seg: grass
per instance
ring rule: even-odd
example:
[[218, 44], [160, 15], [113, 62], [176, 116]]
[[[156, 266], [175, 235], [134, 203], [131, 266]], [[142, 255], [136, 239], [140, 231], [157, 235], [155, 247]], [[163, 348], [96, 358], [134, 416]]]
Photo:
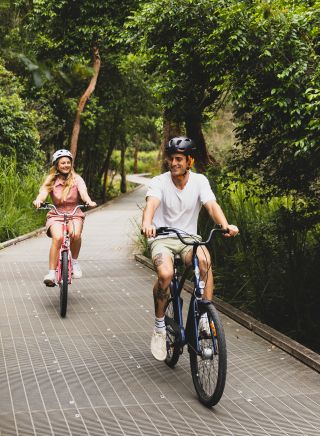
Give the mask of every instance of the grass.
[[44, 214], [36, 211], [32, 205], [32, 201], [37, 195], [42, 179], [42, 174], [36, 169], [35, 165], [30, 164], [24, 174], [18, 174], [15, 159], [10, 159], [0, 156], [0, 242], [10, 239], [33, 230], [44, 225]]
[[[159, 150], [153, 150], [151, 151], [139, 151], [138, 156], [138, 173], [148, 173], [152, 176], [159, 174], [161, 169], [161, 160], [159, 157]], [[129, 149], [126, 154], [125, 165], [126, 174], [130, 174], [134, 173], [134, 161], [132, 151]], [[120, 164], [120, 150], [115, 150], [112, 155], [112, 165], [113, 169], [119, 172]]]
[[[264, 200], [253, 194], [248, 196], [246, 187], [240, 183], [236, 183], [227, 192], [222, 186], [216, 186], [216, 194], [229, 222], [237, 224], [240, 229], [240, 236], [234, 239], [217, 240], [211, 247], [216, 273], [216, 292], [222, 298], [291, 337], [320, 352], [320, 345], [317, 338], [320, 327], [320, 321], [316, 307], [320, 307], [320, 277], [314, 272], [320, 269], [320, 227], [318, 223], [308, 219], [306, 212], [297, 199], [290, 197], [274, 198], [268, 201]], [[205, 234], [210, 226], [207, 215], [203, 213], [200, 220], [200, 233]]]

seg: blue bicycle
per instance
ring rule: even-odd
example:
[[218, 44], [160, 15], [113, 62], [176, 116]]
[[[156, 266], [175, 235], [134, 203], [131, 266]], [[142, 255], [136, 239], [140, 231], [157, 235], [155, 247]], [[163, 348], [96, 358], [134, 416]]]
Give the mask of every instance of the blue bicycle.
[[227, 371], [227, 354], [224, 330], [217, 311], [212, 302], [202, 298], [203, 290], [205, 285], [200, 276], [199, 263], [197, 252], [198, 247], [207, 245], [215, 233], [227, 233], [227, 230], [217, 227], [211, 230], [209, 237], [206, 241], [195, 240], [190, 242], [185, 240], [178, 229], [167, 227], [157, 228], [157, 235], [165, 235], [175, 233], [184, 244], [192, 246], [192, 259], [193, 281], [194, 287], [189, 306], [186, 327], [183, 324], [182, 309], [183, 301], [181, 294], [186, 278], [191, 268], [186, 268], [183, 274], [179, 275], [179, 268], [181, 261], [179, 254], [174, 256], [174, 273], [170, 288], [170, 296], [165, 315], [167, 350], [166, 364], [173, 368], [177, 363], [185, 345], [188, 346], [193, 383], [198, 396], [201, 403], [208, 407], [212, 407], [218, 403], [224, 391]]

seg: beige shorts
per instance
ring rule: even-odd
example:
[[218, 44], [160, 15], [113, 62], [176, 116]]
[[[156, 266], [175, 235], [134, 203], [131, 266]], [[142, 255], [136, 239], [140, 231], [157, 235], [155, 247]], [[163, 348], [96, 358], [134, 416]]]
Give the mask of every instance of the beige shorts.
[[[186, 245], [181, 242], [178, 237], [167, 237], [163, 238], [158, 238], [154, 240], [149, 243], [151, 252], [152, 260], [159, 254], [166, 255], [170, 256], [173, 260], [175, 254], [179, 254], [184, 263], [186, 256], [191, 249], [192, 251], [192, 246]], [[200, 241], [202, 239], [199, 236], [195, 237], [186, 237], [184, 239], [189, 242], [193, 241], [196, 237]]]

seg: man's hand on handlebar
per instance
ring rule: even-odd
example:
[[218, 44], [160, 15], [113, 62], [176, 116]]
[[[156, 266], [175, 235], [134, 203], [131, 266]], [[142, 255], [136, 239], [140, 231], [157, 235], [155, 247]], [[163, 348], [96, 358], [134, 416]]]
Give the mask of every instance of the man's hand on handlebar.
[[228, 231], [228, 233], [225, 233], [224, 236], [227, 237], [233, 237], [237, 235], [238, 233], [239, 235], [239, 230], [237, 226], [230, 224], [231, 225], [227, 225], [227, 227], [226, 227]]
[[151, 238], [156, 236], [156, 228], [155, 226], [151, 224], [152, 225], [144, 225], [143, 223], [141, 231], [147, 238]]

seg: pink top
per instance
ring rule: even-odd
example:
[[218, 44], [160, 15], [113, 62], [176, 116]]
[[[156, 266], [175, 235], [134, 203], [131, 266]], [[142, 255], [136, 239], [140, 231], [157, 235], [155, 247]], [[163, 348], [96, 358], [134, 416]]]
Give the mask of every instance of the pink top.
[[[59, 212], [66, 212], [70, 213], [79, 203], [81, 199], [79, 192], [86, 189], [86, 185], [84, 181], [80, 175], [76, 174], [75, 177], [75, 182], [73, 186], [70, 190], [66, 200], [62, 201], [61, 199], [65, 181], [63, 178], [59, 177], [56, 180], [50, 193], [51, 198], [53, 203], [57, 208]], [[78, 209], [74, 216], [75, 217], [84, 217], [84, 214], [81, 209]], [[47, 219], [58, 215], [54, 211], [50, 211], [47, 216]]]

